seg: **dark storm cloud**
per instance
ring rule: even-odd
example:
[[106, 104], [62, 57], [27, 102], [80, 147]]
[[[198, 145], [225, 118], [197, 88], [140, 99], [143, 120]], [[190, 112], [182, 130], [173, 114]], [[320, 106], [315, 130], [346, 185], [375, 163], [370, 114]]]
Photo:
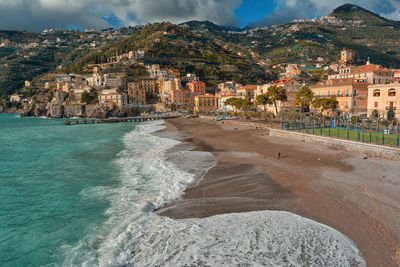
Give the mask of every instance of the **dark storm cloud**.
[[66, 28], [70, 25], [78, 25], [85, 28], [99, 27], [100, 28], [109, 26], [103, 18], [114, 17], [124, 25], [134, 25], [140, 23], [159, 21], [183, 22], [189, 20], [209, 20], [219, 24], [235, 24], [234, 9], [241, 5], [241, 0], [0, 0], [0, 29], [16, 29], [41, 30], [45, 28]]

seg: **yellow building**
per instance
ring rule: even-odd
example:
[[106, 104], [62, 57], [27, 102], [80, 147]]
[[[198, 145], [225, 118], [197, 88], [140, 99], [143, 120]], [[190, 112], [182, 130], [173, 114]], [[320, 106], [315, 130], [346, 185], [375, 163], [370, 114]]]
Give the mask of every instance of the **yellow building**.
[[214, 95], [208, 94], [204, 94], [206, 95], [200, 95], [195, 97], [194, 100], [194, 109], [195, 113], [204, 112], [214, 112], [216, 111], [218, 106], [217, 99]]
[[373, 117], [374, 111], [378, 113], [380, 117], [383, 117], [391, 121], [394, 118], [400, 119], [400, 115], [399, 111], [400, 107], [400, 83], [393, 83], [391, 84], [370, 85], [368, 88], [368, 116]]

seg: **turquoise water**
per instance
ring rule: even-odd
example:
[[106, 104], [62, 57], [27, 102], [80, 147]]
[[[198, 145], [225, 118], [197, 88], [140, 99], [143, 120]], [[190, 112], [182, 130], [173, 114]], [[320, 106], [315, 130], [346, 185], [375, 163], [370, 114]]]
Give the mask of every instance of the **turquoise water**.
[[91, 233], [108, 219], [106, 211], [110, 206], [110, 200], [96, 195], [88, 197], [82, 193], [96, 188], [117, 186], [120, 182], [118, 176], [119, 168], [113, 162], [124, 147], [123, 136], [135, 129], [135, 123], [68, 126], [62, 125], [61, 121], [38, 118], [21, 118], [12, 114], [0, 114], [0, 262], [0, 266], [36, 266], [50, 264], [62, 265], [66, 259], [65, 247], [76, 247], [82, 238]]
[[366, 266], [357, 248], [346, 236], [331, 228], [298, 216], [278, 211], [222, 215], [203, 219], [175, 220], [157, 215], [155, 210], [180, 197], [188, 186], [194, 183], [216, 164], [216, 159], [208, 152], [192, 151], [193, 145], [181, 141], [186, 137], [174, 132], [153, 133], [164, 128], [162, 122], [80, 125], [64, 126], [61, 121], [38, 118], [20, 118], [16, 115], [0, 114], [0, 266], [124, 266], [129, 263], [135, 266], [287, 266], [289, 261], [292, 266]]

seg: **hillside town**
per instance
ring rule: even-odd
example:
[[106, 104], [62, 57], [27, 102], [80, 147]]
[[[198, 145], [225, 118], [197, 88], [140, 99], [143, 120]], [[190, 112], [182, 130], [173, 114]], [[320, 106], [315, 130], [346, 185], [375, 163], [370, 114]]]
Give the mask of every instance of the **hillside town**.
[[[119, 114], [125, 116], [130, 113], [109, 113], [116, 110], [121, 111], [132, 109], [137, 113], [156, 111], [180, 111], [193, 114], [240, 111], [246, 109], [270, 112], [275, 116], [287, 111], [308, 111], [315, 112], [321, 109], [312, 103], [309, 103], [302, 107], [295, 99], [302, 87], [310, 88], [314, 99], [329, 99], [334, 98], [337, 103], [335, 110], [340, 114], [344, 114], [352, 116], [369, 117], [378, 116], [389, 120], [400, 119], [400, 115], [397, 111], [400, 101], [398, 92], [400, 88], [400, 70], [390, 69], [368, 62], [364, 65], [356, 66], [354, 62], [355, 54], [353, 50], [344, 48], [337, 64], [331, 67], [336, 70], [326, 81], [311, 83], [304, 79], [302, 68], [296, 64], [288, 64], [280, 79], [269, 83], [261, 84], [240, 84], [234, 81], [228, 81], [218, 84], [217, 88], [210, 88], [193, 73], [182, 74], [178, 70], [162, 68], [156, 64], [143, 66], [147, 73], [146, 78], [136, 78], [132, 81], [128, 81], [124, 73], [107, 71], [107, 64], [93, 66], [91, 74], [74, 74], [58, 73], [54, 75], [54, 80], [45, 82], [42, 87], [44, 91], [53, 92], [53, 97], [42, 110], [48, 111], [44, 115], [51, 117], [104, 116], [108, 114]], [[271, 87], [283, 88], [285, 96], [273, 102], [259, 103], [259, 96], [268, 94]], [[119, 56], [118, 60], [122, 58], [135, 59], [144, 57], [144, 51], [132, 51], [124, 55]], [[239, 98], [247, 101], [247, 105], [240, 108], [227, 104], [230, 98]], [[9, 98], [14, 102], [21, 102], [28, 109], [32, 100], [23, 99], [21, 95], [15, 94]], [[25, 81], [25, 87], [31, 86], [31, 81]]]

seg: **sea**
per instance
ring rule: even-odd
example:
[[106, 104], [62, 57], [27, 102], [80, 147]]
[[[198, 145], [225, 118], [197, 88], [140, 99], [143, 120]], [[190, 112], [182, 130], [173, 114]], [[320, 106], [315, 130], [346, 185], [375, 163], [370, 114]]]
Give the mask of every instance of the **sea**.
[[203, 219], [176, 220], [158, 215], [156, 211], [184, 194], [185, 188], [198, 182], [218, 162], [211, 153], [195, 151], [194, 146], [187, 142], [185, 134], [164, 131], [163, 121], [110, 124], [64, 125], [63, 120], [42, 118], [22, 118], [17, 114], [0, 114], [0, 266], [326, 266], [365, 266], [365, 262], [357, 247], [349, 238], [332, 228], [288, 212], [266, 211], [220, 215]]

